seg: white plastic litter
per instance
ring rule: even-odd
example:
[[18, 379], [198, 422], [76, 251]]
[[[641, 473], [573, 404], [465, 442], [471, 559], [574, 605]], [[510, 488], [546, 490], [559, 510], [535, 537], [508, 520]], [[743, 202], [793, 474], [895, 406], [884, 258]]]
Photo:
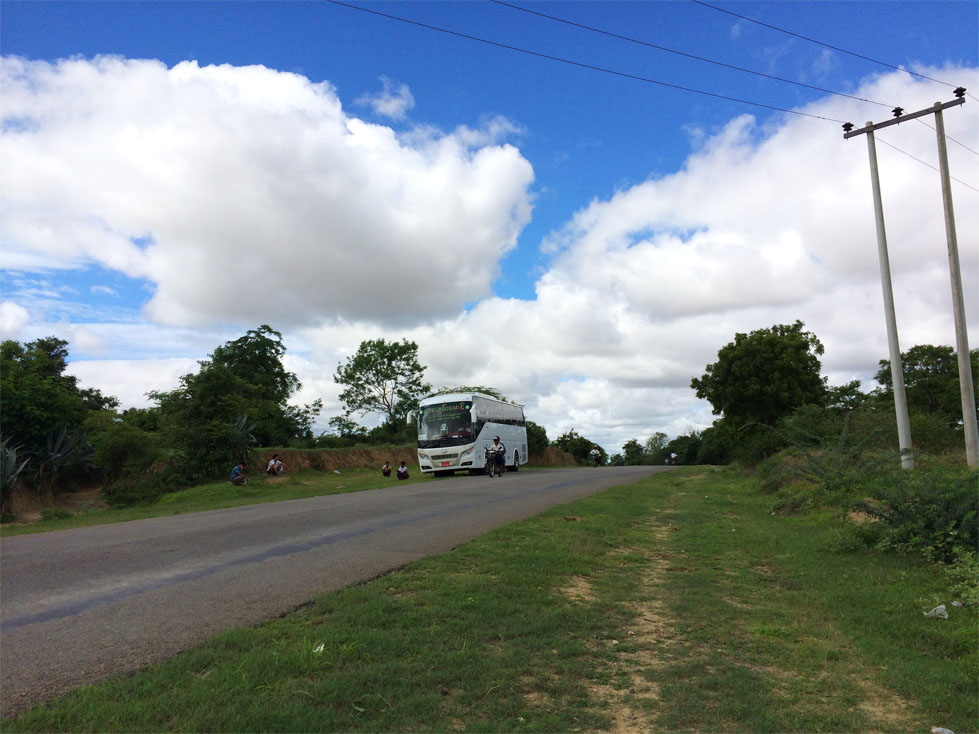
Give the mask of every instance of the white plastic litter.
[[318, 654], [324, 652], [325, 648], [325, 643], [321, 643], [316, 647], [314, 648], [312, 652]]
[[338, 474], [338, 475], [342, 473], [338, 470], [334, 470], [333, 473]]
[[949, 617], [944, 604], [936, 606], [933, 610], [923, 613], [925, 618], [935, 618], [948, 619]]
[[951, 730], [946, 728], [940, 727], [932, 727], [931, 730], [932, 734], [956, 734]]
[[960, 601], [957, 600], [952, 602], [952, 606], [960, 607], [964, 606], [964, 602]]

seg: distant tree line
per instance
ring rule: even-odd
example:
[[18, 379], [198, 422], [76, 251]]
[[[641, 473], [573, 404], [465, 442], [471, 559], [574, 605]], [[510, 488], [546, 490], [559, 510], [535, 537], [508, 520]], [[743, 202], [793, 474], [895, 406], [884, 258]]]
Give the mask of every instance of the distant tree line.
[[[173, 390], [152, 392], [153, 408], [119, 410], [119, 401], [94, 389], [80, 389], [75, 378], [67, 374], [68, 343], [52, 336], [24, 344], [7, 340], [0, 345], [0, 474], [3, 507], [15, 482], [40, 491], [54, 491], [86, 483], [103, 482], [106, 499], [122, 504], [152, 501], [163, 492], [226, 476], [233, 462], [247, 459], [256, 447], [340, 448], [361, 445], [403, 445], [415, 443], [415, 429], [405, 418], [424, 396], [453, 392], [481, 392], [508, 399], [490, 386], [447, 386], [437, 389], [426, 383], [414, 341], [366, 340], [334, 373], [345, 412], [329, 419], [330, 431], [315, 436], [312, 428], [323, 407], [320, 399], [299, 407], [288, 402], [301, 387], [298, 377], [282, 366], [286, 349], [280, 333], [264, 325], [220, 346]], [[799, 322], [737, 335], [690, 385], [720, 416], [710, 428], [671, 438], [659, 431], [644, 441], [630, 439], [615, 456], [600, 448], [603, 464], [756, 464], [780, 451], [794, 447], [828, 445], [845, 430], [883, 451], [897, 447], [889, 364], [882, 359], [876, 378], [882, 387], [863, 394], [857, 381], [833, 387], [820, 374], [823, 344]], [[918, 345], [902, 355], [915, 448], [940, 453], [962, 445], [956, 358], [951, 347]], [[543, 426], [527, 421], [529, 448], [534, 455], [553, 445], [585, 465], [595, 443], [572, 429], [550, 442]], [[368, 429], [355, 421], [372, 414], [381, 416], [380, 424]], [[979, 372], [979, 350], [971, 351], [974, 372]]]
[[[643, 442], [634, 437], [610, 460], [614, 464], [726, 464], [732, 461], [752, 466], [785, 449], [826, 445], [838, 439], [843, 430], [881, 451], [896, 451], [898, 443], [889, 360], [880, 360], [875, 379], [881, 386], [869, 393], [861, 392], [859, 380], [833, 387], [820, 375], [823, 344], [798, 321], [790, 325], [779, 325], [742, 334], [719, 350], [717, 361], [706, 366], [704, 374], [690, 382], [698, 397], [708, 400], [719, 417], [709, 428], [670, 439], [659, 431]], [[917, 450], [936, 453], [958, 450], [964, 444], [956, 353], [948, 346], [917, 345], [901, 355], [914, 445]], [[979, 350], [970, 350], [973, 375], [979, 375]]]

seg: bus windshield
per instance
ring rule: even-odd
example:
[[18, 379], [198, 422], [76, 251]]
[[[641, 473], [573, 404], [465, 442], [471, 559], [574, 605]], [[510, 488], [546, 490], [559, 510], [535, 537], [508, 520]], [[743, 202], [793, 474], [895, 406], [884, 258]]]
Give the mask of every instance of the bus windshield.
[[419, 448], [433, 448], [466, 444], [473, 441], [474, 436], [471, 411], [472, 401], [457, 401], [423, 406], [419, 409], [418, 430]]

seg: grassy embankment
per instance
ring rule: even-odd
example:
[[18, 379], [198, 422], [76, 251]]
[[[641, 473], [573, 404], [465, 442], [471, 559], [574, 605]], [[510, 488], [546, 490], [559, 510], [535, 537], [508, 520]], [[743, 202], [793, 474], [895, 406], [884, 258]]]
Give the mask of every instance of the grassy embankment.
[[[262, 503], [368, 490], [399, 483], [396, 477], [382, 478], [379, 468], [384, 461], [390, 461], [395, 468], [402, 459], [409, 465], [410, 478], [403, 483], [442, 480], [418, 471], [416, 449], [412, 447], [369, 447], [331, 450], [265, 449], [257, 452], [250, 463], [248, 484], [236, 488], [227, 481], [213, 482], [166, 494], [150, 505], [120, 508], [107, 507], [104, 502], [93, 502], [81, 510], [56, 506], [38, 507], [33, 521], [0, 524], [0, 537], [5, 537], [233, 507]], [[521, 472], [538, 468], [573, 465], [573, 457], [550, 447], [535, 458], [535, 464], [521, 466]], [[273, 453], [279, 453], [289, 471], [285, 477], [268, 478], [263, 470]]]
[[917, 558], [852, 549], [842, 520], [828, 514], [788, 517], [771, 515], [771, 500], [733, 470], [696, 467], [663, 474], [503, 527], [443, 555], [417, 562], [373, 582], [321, 597], [294, 614], [256, 628], [228, 630], [204, 646], [126, 679], [90, 687], [3, 724], [4, 731], [632, 731], [656, 729], [719, 732], [926, 731], [935, 724], [961, 732], [978, 730], [976, 612], [949, 606], [950, 620], [925, 619], [921, 613], [946, 599], [941, 575]]
[[[255, 504], [374, 489], [398, 482], [395, 478], [382, 478], [376, 469], [349, 468], [338, 474], [308, 470], [273, 478], [260, 474], [251, 477], [248, 483], [242, 486], [235, 486], [226, 481], [210, 483], [166, 494], [150, 505], [124, 508], [95, 507], [77, 514], [57, 509], [43, 511], [41, 520], [29, 523], [13, 523], [0, 526], [0, 533], [3, 537], [181, 514]], [[405, 483], [434, 480], [430, 476], [423, 477], [416, 471]]]

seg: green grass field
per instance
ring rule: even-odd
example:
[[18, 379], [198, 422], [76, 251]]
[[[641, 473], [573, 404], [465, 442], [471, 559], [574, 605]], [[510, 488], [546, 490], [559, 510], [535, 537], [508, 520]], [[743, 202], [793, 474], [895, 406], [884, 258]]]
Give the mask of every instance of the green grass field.
[[853, 546], [842, 520], [829, 514], [788, 517], [771, 514], [771, 499], [732, 469], [693, 467], [655, 476], [493, 531], [444, 555], [420, 561], [369, 583], [323, 596], [297, 612], [254, 629], [230, 629], [202, 647], [130, 677], [85, 689], [3, 723], [3, 731], [226, 731], [230, 732], [395, 731], [471, 731], [926, 732], [941, 725], [960, 734], [979, 730], [979, 659], [976, 610], [949, 606], [950, 620], [925, 619], [921, 612], [948, 602], [941, 574], [916, 557], [887, 555]]

